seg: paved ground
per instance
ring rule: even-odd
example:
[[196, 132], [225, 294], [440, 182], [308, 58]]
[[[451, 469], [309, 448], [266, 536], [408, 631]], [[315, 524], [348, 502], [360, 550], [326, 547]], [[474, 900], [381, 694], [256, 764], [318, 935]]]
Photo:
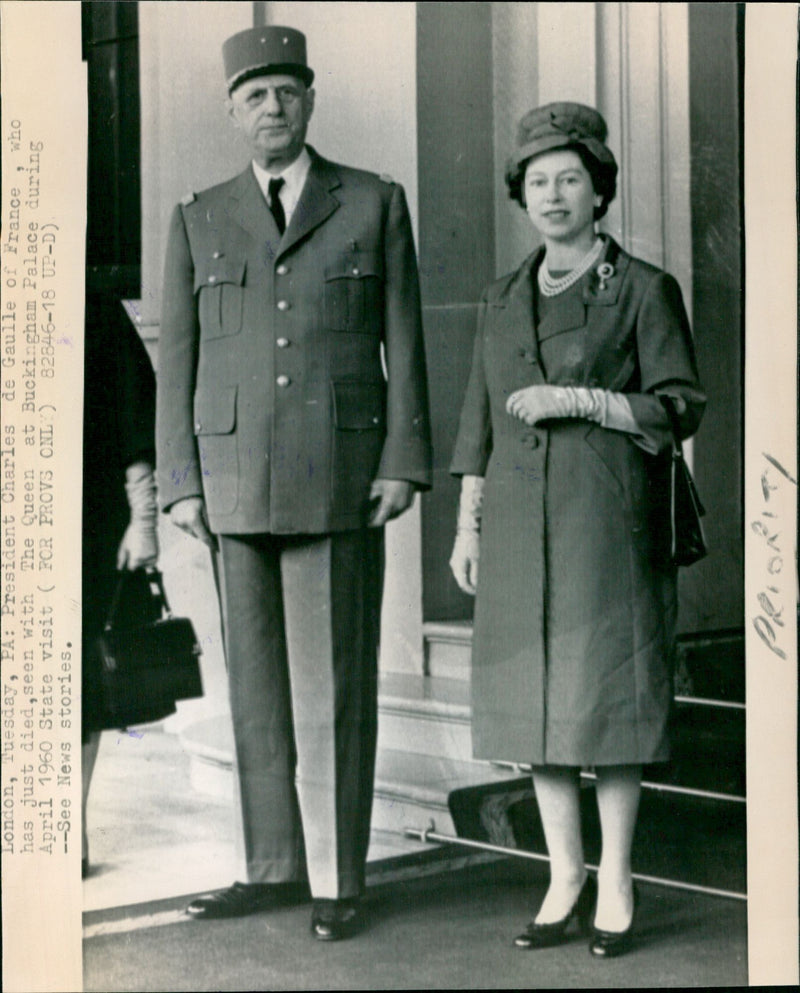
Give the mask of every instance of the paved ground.
[[352, 941], [323, 946], [308, 934], [309, 908], [299, 907], [231, 922], [194, 922], [182, 913], [189, 894], [227, 884], [241, 875], [233, 804], [198, 793], [190, 783], [189, 761], [176, 735], [152, 727], [127, 734], [104, 734], [90, 804], [91, 875], [85, 882], [85, 990], [109, 993], [132, 991], [549, 988], [719, 987], [746, 985], [746, 904], [644, 885], [636, 952], [617, 962], [595, 962], [580, 939], [560, 948], [534, 953], [518, 952], [508, 946], [541, 898], [547, 874], [543, 865], [518, 861], [473, 864], [453, 848], [449, 871], [439, 871], [442, 861], [377, 861], [370, 867], [369, 928]]
[[183, 900], [86, 915], [84, 951], [86, 991], [380, 990], [596, 988], [733, 987], [746, 985], [746, 909], [742, 903], [644, 885], [635, 948], [627, 957], [605, 963], [589, 957], [585, 938], [578, 937], [561, 947], [535, 952], [522, 952], [510, 947], [511, 939], [529, 919], [530, 905], [539, 901], [545, 885], [545, 868], [513, 860], [473, 866], [415, 880], [384, 882], [368, 890], [369, 929], [350, 941], [324, 945], [309, 936], [309, 907], [298, 907], [229, 922], [195, 922], [182, 915]]

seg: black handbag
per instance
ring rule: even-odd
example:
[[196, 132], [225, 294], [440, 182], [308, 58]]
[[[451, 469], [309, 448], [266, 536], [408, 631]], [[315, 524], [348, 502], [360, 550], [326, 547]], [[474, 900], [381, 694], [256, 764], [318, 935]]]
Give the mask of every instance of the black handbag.
[[[184, 618], [173, 618], [168, 604], [161, 574], [157, 569], [121, 571], [104, 630], [96, 643], [102, 665], [103, 695], [110, 726], [119, 728], [161, 720], [176, 711], [176, 701], [202, 696], [203, 690], [199, 662], [201, 651], [191, 620]], [[142, 597], [143, 582], [147, 601], [143, 606]]]
[[670, 559], [676, 566], [688, 566], [708, 555], [701, 519], [705, 512], [689, 469], [684, 459], [677, 416], [672, 399], [666, 396], [660, 396], [661, 401], [669, 418], [673, 440], [670, 476]]

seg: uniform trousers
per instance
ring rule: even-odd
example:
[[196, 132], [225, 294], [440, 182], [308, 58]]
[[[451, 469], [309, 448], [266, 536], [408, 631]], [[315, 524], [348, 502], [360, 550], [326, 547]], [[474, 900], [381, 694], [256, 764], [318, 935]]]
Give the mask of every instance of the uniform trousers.
[[249, 882], [277, 882], [308, 879], [314, 898], [349, 898], [363, 892], [372, 803], [377, 732], [377, 663], [384, 560], [383, 529], [366, 528], [322, 535], [219, 535], [218, 568], [246, 863]]

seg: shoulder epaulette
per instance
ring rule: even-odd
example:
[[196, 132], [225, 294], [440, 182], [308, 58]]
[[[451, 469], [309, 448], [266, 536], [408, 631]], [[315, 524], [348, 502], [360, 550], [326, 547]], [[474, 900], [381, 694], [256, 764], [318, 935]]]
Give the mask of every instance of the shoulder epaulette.
[[182, 198], [180, 202], [182, 206], [187, 206], [194, 202], [197, 198], [196, 193], [192, 192], [187, 194]]
[[379, 176], [380, 180], [388, 184], [392, 184], [395, 182], [392, 176], [384, 173]]

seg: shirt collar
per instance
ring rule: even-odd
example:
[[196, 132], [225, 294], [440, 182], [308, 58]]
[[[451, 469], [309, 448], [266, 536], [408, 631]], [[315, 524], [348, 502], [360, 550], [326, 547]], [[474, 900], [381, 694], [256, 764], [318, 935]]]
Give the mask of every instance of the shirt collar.
[[279, 193], [287, 215], [292, 211], [300, 196], [312, 163], [307, 147], [304, 146], [299, 156], [279, 174], [273, 174], [263, 168], [253, 160], [252, 165], [255, 176], [266, 199], [268, 195], [268, 185], [270, 180], [279, 177], [284, 179], [285, 185]]

